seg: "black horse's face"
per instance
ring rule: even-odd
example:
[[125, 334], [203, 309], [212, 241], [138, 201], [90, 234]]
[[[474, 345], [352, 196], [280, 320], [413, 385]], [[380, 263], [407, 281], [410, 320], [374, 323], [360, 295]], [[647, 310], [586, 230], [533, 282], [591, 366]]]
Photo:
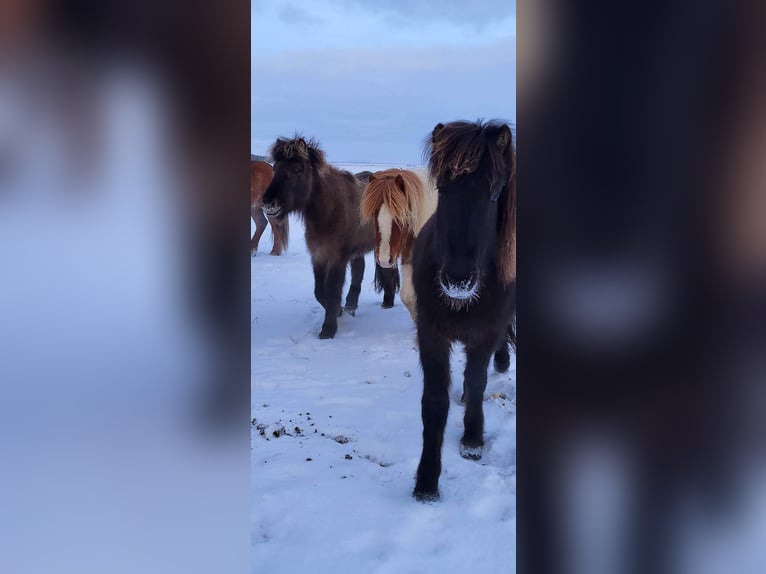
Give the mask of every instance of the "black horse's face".
[[507, 198], [514, 166], [511, 129], [507, 124], [492, 123], [481, 126], [468, 122], [453, 122], [447, 125], [437, 124], [432, 133], [430, 144], [429, 168], [437, 183], [439, 198], [436, 214], [436, 239], [439, 256], [438, 286], [442, 295], [454, 309], [465, 307], [479, 297], [483, 279], [495, 259], [502, 255], [503, 261], [498, 263], [498, 274], [505, 274], [505, 252], [499, 254], [501, 235], [505, 246], [508, 242], [507, 235], [512, 231], [510, 215], [516, 204]]
[[457, 306], [467, 305], [479, 296], [482, 272], [495, 253], [497, 246], [498, 203], [486, 174], [478, 169], [475, 173], [459, 175], [453, 178], [448, 175], [438, 182], [439, 198], [436, 216], [436, 227], [437, 239], [442, 257], [439, 278], [439, 286], [444, 296]]
[[274, 176], [263, 197], [263, 210], [266, 215], [282, 220], [292, 211], [304, 211], [309, 199], [313, 183], [313, 169], [309, 160], [298, 158], [277, 161], [274, 165]]

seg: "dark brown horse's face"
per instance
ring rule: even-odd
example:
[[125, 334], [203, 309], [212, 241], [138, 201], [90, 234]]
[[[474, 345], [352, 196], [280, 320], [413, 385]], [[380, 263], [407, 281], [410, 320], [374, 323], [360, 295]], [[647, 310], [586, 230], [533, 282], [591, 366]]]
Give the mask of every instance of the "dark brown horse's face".
[[448, 175], [438, 182], [439, 198], [436, 214], [436, 233], [441, 255], [440, 288], [444, 296], [458, 303], [468, 303], [479, 296], [481, 274], [496, 252], [498, 237], [498, 203], [490, 188], [490, 183], [484, 171], [480, 169], [474, 173], [465, 174], [452, 178]]
[[388, 208], [384, 204], [380, 209], [375, 220], [376, 238], [375, 253], [376, 261], [382, 268], [392, 268], [396, 266], [398, 259], [401, 255], [407, 232], [401, 225], [394, 220]]
[[313, 184], [313, 171], [311, 163], [307, 160], [296, 158], [278, 161], [274, 165], [274, 176], [263, 197], [263, 211], [269, 216], [275, 217], [279, 220], [283, 219], [290, 213], [294, 211], [303, 212], [308, 204]]

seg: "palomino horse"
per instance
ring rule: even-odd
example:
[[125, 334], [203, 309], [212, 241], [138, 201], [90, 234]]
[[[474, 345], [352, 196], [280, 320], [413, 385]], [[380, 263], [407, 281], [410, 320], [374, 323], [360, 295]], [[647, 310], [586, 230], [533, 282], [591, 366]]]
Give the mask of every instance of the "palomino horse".
[[435, 189], [430, 183], [426, 174], [420, 175], [413, 171], [398, 169], [387, 169], [370, 175], [361, 201], [361, 215], [364, 222], [374, 221], [376, 232], [375, 253], [377, 264], [384, 268], [395, 268], [400, 257], [402, 264], [402, 281], [400, 297], [415, 322], [416, 319], [416, 301], [412, 278], [412, 252], [415, 239], [426, 222], [435, 211], [438, 197]]
[[[362, 190], [362, 183], [352, 174], [329, 165], [318, 143], [297, 135], [291, 139], [277, 139], [270, 152], [275, 161], [273, 180], [264, 194], [263, 207], [266, 214], [282, 221], [292, 212], [302, 213], [305, 223], [305, 237], [312, 261], [315, 279], [315, 296], [326, 312], [319, 339], [334, 338], [337, 331], [337, 319], [342, 314], [341, 301], [347, 265], [351, 266], [351, 285], [343, 308], [353, 316], [357, 308], [365, 266], [364, 255], [373, 250], [375, 243], [375, 231], [372, 223], [362, 224], [359, 213]], [[384, 269], [376, 265], [376, 284], [382, 286], [385, 293], [382, 307], [393, 307], [395, 290], [398, 282], [398, 270]]]
[[[256, 255], [260, 239], [265, 231], [267, 224], [267, 219], [262, 210], [262, 202], [263, 194], [273, 178], [273, 168], [269, 163], [257, 160], [251, 160], [251, 215], [256, 225], [256, 230], [251, 242], [251, 254]], [[279, 255], [288, 248], [289, 234], [289, 219], [279, 222], [274, 217], [269, 217], [268, 222], [272, 226], [273, 244], [271, 255]]]
[[486, 388], [488, 364], [494, 352], [496, 370], [502, 372], [510, 368], [509, 342], [516, 298], [515, 154], [511, 130], [507, 124], [496, 122], [453, 122], [435, 127], [428, 143], [429, 173], [437, 183], [439, 198], [435, 215], [429, 219], [416, 239], [413, 260], [413, 278], [417, 301], [417, 332], [424, 383], [422, 402], [423, 448], [413, 495], [420, 500], [438, 499], [438, 482], [441, 470], [441, 450], [449, 406], [451, 344], [457, 340], [465, 345], [466, 363], [463, 388], [465, 403], [464, 434], [461, 440], [461, 453], [464, 458], [480, 459], [483, 445], [483, 394]]

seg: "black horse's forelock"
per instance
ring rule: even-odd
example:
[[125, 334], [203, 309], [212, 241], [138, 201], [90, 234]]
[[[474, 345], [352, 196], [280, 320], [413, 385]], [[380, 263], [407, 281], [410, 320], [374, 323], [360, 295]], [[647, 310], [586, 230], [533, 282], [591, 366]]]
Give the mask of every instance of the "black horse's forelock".
[[497, 145], [497, 138], [504, 126], [511, 127], [507, 123], [497, 120], [471, 122], [462, 120], [441, 125], [425, 140], [423, 148], [423, 159], [427, 162], [430, 175], [434, 181], [439, 181], [445, 177], [453, 178], [465, 174], [473, 173], [478, 170], [483, 158], [488, 154], [489, 162], [488, 176], [491, 188], [496, 189], [506, 187], [513, 175], [513, 151], [514, 143], [513, 132], [511, 128], [511, 140], [504, 149]]

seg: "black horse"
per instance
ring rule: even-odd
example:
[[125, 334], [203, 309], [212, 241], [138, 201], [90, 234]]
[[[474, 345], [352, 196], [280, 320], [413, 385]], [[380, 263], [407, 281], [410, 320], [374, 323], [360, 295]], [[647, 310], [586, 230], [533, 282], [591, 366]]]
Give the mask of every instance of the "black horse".
[[422, 401], [423, 449], [413, 495], [420, 500], [434, 500], [439, 497], [438, 481], [441, 470], [441, 450], [449, 406], [450, 354], [452, 342], [464, 343], [466, 355], [463, 391], [465, 403], [464, 432], [461, 442], [461, 453], [465, 458], [480, 459], [483, 445], [483, 394], [486, 388], [488, 364], [494, 353], [496, 370], [503, 372], [509, 368], [509, 341], [515, 342], [515, 329], [511, 327], [515, 309], [516, 274], [515, 251], [515, 153], [510, 126], [499, 122], [460, 122], [436, 125], [426, 147], [430, 173], [438, 186], [439, 198], [437, 210], [418, 236], [414, 249], [413, 278], [417, 299], [417, 330], [424, 385]]

